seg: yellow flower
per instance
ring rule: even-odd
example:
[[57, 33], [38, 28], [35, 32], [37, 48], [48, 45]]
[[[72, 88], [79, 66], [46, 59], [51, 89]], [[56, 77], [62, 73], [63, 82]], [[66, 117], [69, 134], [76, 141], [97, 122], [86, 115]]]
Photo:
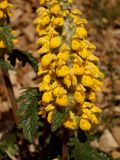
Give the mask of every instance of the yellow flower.
[[66, 94], [59, 96], [57, 96], [56, 100], [56, 104], [60, 106], [64, 106], [62, 107], [67, 106], [68, 100], [68, 98]]
[[55, 5], [51, 6], [50, 10], [52, 14], [59, 14], [61, 9], [60, 10], [60, 5], [58, 4], [53, 4]]
[[83, 27], [77, 27], [76, 30], [76, 34], [80, 37], [78, 38], [83, 38], [87, 37], [87, 32], [85, 28]]
[[79, 40], [72, 40], [72, 49], [75, 50], [79, 50], [80, 46]]
[[64, 128], [75, 129], [77, 125], [76, 117], [75, 119], [75, 114], [74, 113], [70, 111], [70, 117], [65, 121], [63, 125], [66, 127]]
[[86, 69], [85, 73], [88, 74], [92, 75], [93, 77], [97, 77], [100, 78], [98, 77], [103, 78], [104, 77], [103, 73], [99, 71], [98, 67], [94, 64], [91, 62], [87, 62], [85, 66], [85, 71]]
[[85, 96], [84, 92], [80, 91], [82, 92], [79, 91], [76, 91], [74, 95], [74, 100], [78, 103], [83, 104], [85, 97]]
[[58, 59], [65, 61], [67, 61], [69, 53], [68, 51], [63, 51], [65, 52], [59, 52], [57, 56]]
[[73, 65], [73, 71], [75, 75], [80, 75], [84, 74], [84, 68], [81, 63], [80, 65], [76, 63], [74, 64]]
[[51, 79], [49, 74], [48, 74], [44, 76], [43, 80], [44, 81], [40, 83], [39, 86], [39, 90], [41, 91], [46, 90], [50, 90], [50, 81]]
[[103, 83], [100, 81], [94, 78], [93, 81], [93, 85], [94, 83], [93, 88], [95, 91], [101, 92], [101, 87]]
[[44, 109], [48, 112], [55, 109], [55, 106], [51, 104], [50, 104]]
[[42, 102], [45, 103], [50, 103], [52, 100], [52, 92], [50, 91], [46, 92], [45, 91], [42, 97]]
[[67, 75], [64, 79], [64, 84], [69, 88], [72, 84], [73, 86], [77, 84], [77, 79], [75, 75]]
[[4, 17], [4, 14], [2, 10], [0, 10], [0, 19]]
[[91, 91], [90, 90], [90, 94], [89, 92], [87, 96], [90, 101], [95, 102], [96, 100], [96, 96], [95, 92]]
[[55, 96], [60, 96], [67, 93], [67, 92], [63, 87], [59, 86], [58, 85], [55, 89], [54, 87], [53, 94]]
[[49, 123], [52, 123], [53, 115], [53, 111], [51, 111], [48, 113], [47, 120]]
[[80, 52], [79, 50], [79, 54], [82, 58], [86, 58], [92, 53], [89, 51], [85, 48], [83, 48]]
[[50, 64], [52, 60], [56, 58], [57, 57], [53, 54], [47, 54], [43, 56], [41, 61], [41, 65], [42, 67], [46, 67]]
[[4, 1], [0, 2], [0, 9], [6, 9], [9, 5], [7, 1], [8, 0], [2, 0]]
[[59, 67], [56, 72], [59, 78], [60, 77], [64, 77], [68, 75], [70, 71], [68, 67], [65, 65], [60, 67]]
[[72, 10], [72, 14], [77, 15], [81, 15], [81, 11], [77, 9], [73, 9], [75, 10]]
[[61, 41], [60, 37], [53, 37], [52, 39], [51, 37], [50, 43], [50, 47], [53, 49], [59, 47], [61, 43]]
[[80, 122], [80, 128], [83, 130], [90, 130], [91, 129], [91, 125], [89, 121], [86, 119], [81, 119]]
[[58, 26], [63, 26], [64, 20], [63, 18], [59, 17], [58, 18], [54, 18], [51, 20], [53, 24], [55, 27]]
[[42, 5], [45, 4], [46, 0], [40, 0], [40, 4]]
[[0, 48], [5, 48], [5, 45], [3, 41], [1, 39], [0, 41]]
[[43, 54], [49, 52], [49, 50], [46, 45], [45, 45], [36, 52], [39, 54]]
[[94, 113], [101, 113], [103, 111], [101, 109], [95, 106], [93, 106], [90, 110]]

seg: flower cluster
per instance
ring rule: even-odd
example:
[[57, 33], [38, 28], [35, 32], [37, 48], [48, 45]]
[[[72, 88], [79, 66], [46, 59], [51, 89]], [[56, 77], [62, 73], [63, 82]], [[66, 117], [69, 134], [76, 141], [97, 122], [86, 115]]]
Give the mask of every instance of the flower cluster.
[[10, 11], [7, 9], [12, 6], [10, 3], [9, 4], [7, 0], [0, 0], [0, 19], [6, 18], [6, 17], [11, 15]]
[[93, 62], [100, 60], [92, 53], [92, 49], [96, 49], [93, 44], [86, 40], [87, 32], [84, 26], [87, 22], [86, 20], [81, 18], [81, 12], [77, 9], [72, 9], [71, 5], [73, 1], [69, 0], [40, 0], [41, 7], [37, 9], [38, 17], [35, 21], [36, 27], [36, 32], [38, 33], [39, 39], [36, 41], [39, 46], [39, 50], [37, 51], [40, 56], [40, 62], [38, 70], [38, 75], [40, 78], [39, 89], [42, 93], [42, 97], [40, 101], [40, 105], [41, 105], [39, 113], [42, 117], [47, 118], [48, 122], [52, 124], [53, 114], [55, 109], [59, 109], [63, 111], [68, 110], [69, 114], [68, 118], [64, 120], [63, 127], [71, 129], [76, 129], [79, 127], [83, 130], [88, 130], [91, 128], [91, 124], [98, 124], [99, 120], [97, 119], [96, 114], [101, 112], [101, 109], [95, 105], [96, 97], [96, 91], [100, 92], [102, 83], [101, 80], [103, 78], [103, 74], [99, 71], [98, 67]]
[[[2, 23], [0, 23], [3, 27], [4, 23], [5, 23], [6, 26], [6, 24], [5, 21], [4, 21], [6, 18], [11, 16], [11, 13], [9, 9], [10, 8], [13, 6], [9, 3], [8, 4], [8, 0], [0, 0], [0, 22]], [[0, 48], [6, 48], [5, 44], [3, 40], [0, 40]], [[16, 41], [17, 40], [13, 39], [13, 43], [16, 43]]]

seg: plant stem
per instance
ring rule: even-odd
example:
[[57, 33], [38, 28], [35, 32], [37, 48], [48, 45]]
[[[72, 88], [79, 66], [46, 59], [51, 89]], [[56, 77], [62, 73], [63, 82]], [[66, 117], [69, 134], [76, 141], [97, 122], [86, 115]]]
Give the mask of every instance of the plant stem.
[[4, 81], [8, 94], [9, 99], [12, 107], [13, 116], [16, 126], [18, 123], [18, 119], [16, 115], [17, 107], [17, 105], [14, 93], [12, 85], [10, 79], [8, 71], [4, 69], [1, 69], [2, 74]]
[[69, 137], [68, 132], [66, 129], [63, 129], [63, 138], [62, 136], [63, 140], [62, 153], [62, 160], [69, 160], [68, 152], [68, 148], [67, 144], [69, 139], [67, 138]]

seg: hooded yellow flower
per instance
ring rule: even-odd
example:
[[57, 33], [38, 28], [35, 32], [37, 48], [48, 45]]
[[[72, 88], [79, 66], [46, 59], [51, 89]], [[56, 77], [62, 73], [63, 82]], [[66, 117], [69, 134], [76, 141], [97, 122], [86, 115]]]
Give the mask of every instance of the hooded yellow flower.
[[75, 130], [79, 127], [84, 131], [90, 130], [93, 124], [99, 124], [99, 121], [95, 113], [101, 113], [101, 109], [95, 106], [96, 96], [96, 91], [101, 91], [101, 88], [103, 75], [93, 61], [98, 61], [99, 59], [93, 54], [92, 50], [96, 48], [93, 44], [86, 40], [87, 35], [87, 31], [85, 28], [87, 21], [81, 18], [81, 12], [77, 9], [72, 9], [71, 5], [73, 0], [62, 1], [54, 0], [40, 0], [41, 7], [37, 9], [38, 17], [35, 21], [36, 25], [36, 31], [39, 37], [37, 43], [39, 46], [38, 54], [41, 56], [39, 65], [38, 70], [38, 74], [40, 78], [39, 90], [42, 91], [42, 99], [40, 99], [40, 103], [42, 107], [40, 109], [39, 115], [47, 119], [47, 120], [51, 125], [54, 114], [54, 112], [57, 108], [63, 112], [67, 111], [68, 117], [64, 120], [63, 125], [66, 128], [73, 130]]

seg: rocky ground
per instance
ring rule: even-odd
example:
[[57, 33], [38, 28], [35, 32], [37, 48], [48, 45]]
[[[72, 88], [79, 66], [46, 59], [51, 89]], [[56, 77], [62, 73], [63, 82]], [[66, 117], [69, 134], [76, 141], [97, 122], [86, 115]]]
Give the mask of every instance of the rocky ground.
[[[87, 26], [89, 39], [97, 46], [96, 54], [100, 59], [99, 66], [105, 75], [104, 83], [103, 88], [103, 93], [99, 93], [98, 96], [97, 104], [103, 109], [103, 113], [101, 119], [101, 125], [94, 130], [95, 137], [91, 144], [95, 147], [113, 156], [113, 158], [120, 158], [120, 11], [120, 0], [100, 0], [102, 1], [94, 0], [74, 0], [74, 5], [76, 5], [80, 8], [83, 13], [83, 17], [87, 18], [88, 22], [89, 22]], [[36, 37], [34, 26], [32, 22], [36, 16], [35, 11], [38, 3], [34, 0], [10, 0], [14, 5], [13, 11], [13, 15], [11, 20], [13, 27], [16, 31], [18, 39], [17, 47], [24, 50], [28, 50], [32, 52], [35, 57], [38, 58], [36, 51], [37, 47], [35, 43]], [[13, 85], [16, 98], [19, 97], [20, 93], [22, 92], [21, 88], [35, 86], [37, 85], [36, 75], [33, 71], [28, 65], [21, 69], [21, 64], [20, 66], [19, 62], [15, 72], [10, 70], [10, 77]], [[0, 137], [11, 129], [13, 122], [9, 113], [11, 107], [4, 84], [2, 78], [0, 80]]]

